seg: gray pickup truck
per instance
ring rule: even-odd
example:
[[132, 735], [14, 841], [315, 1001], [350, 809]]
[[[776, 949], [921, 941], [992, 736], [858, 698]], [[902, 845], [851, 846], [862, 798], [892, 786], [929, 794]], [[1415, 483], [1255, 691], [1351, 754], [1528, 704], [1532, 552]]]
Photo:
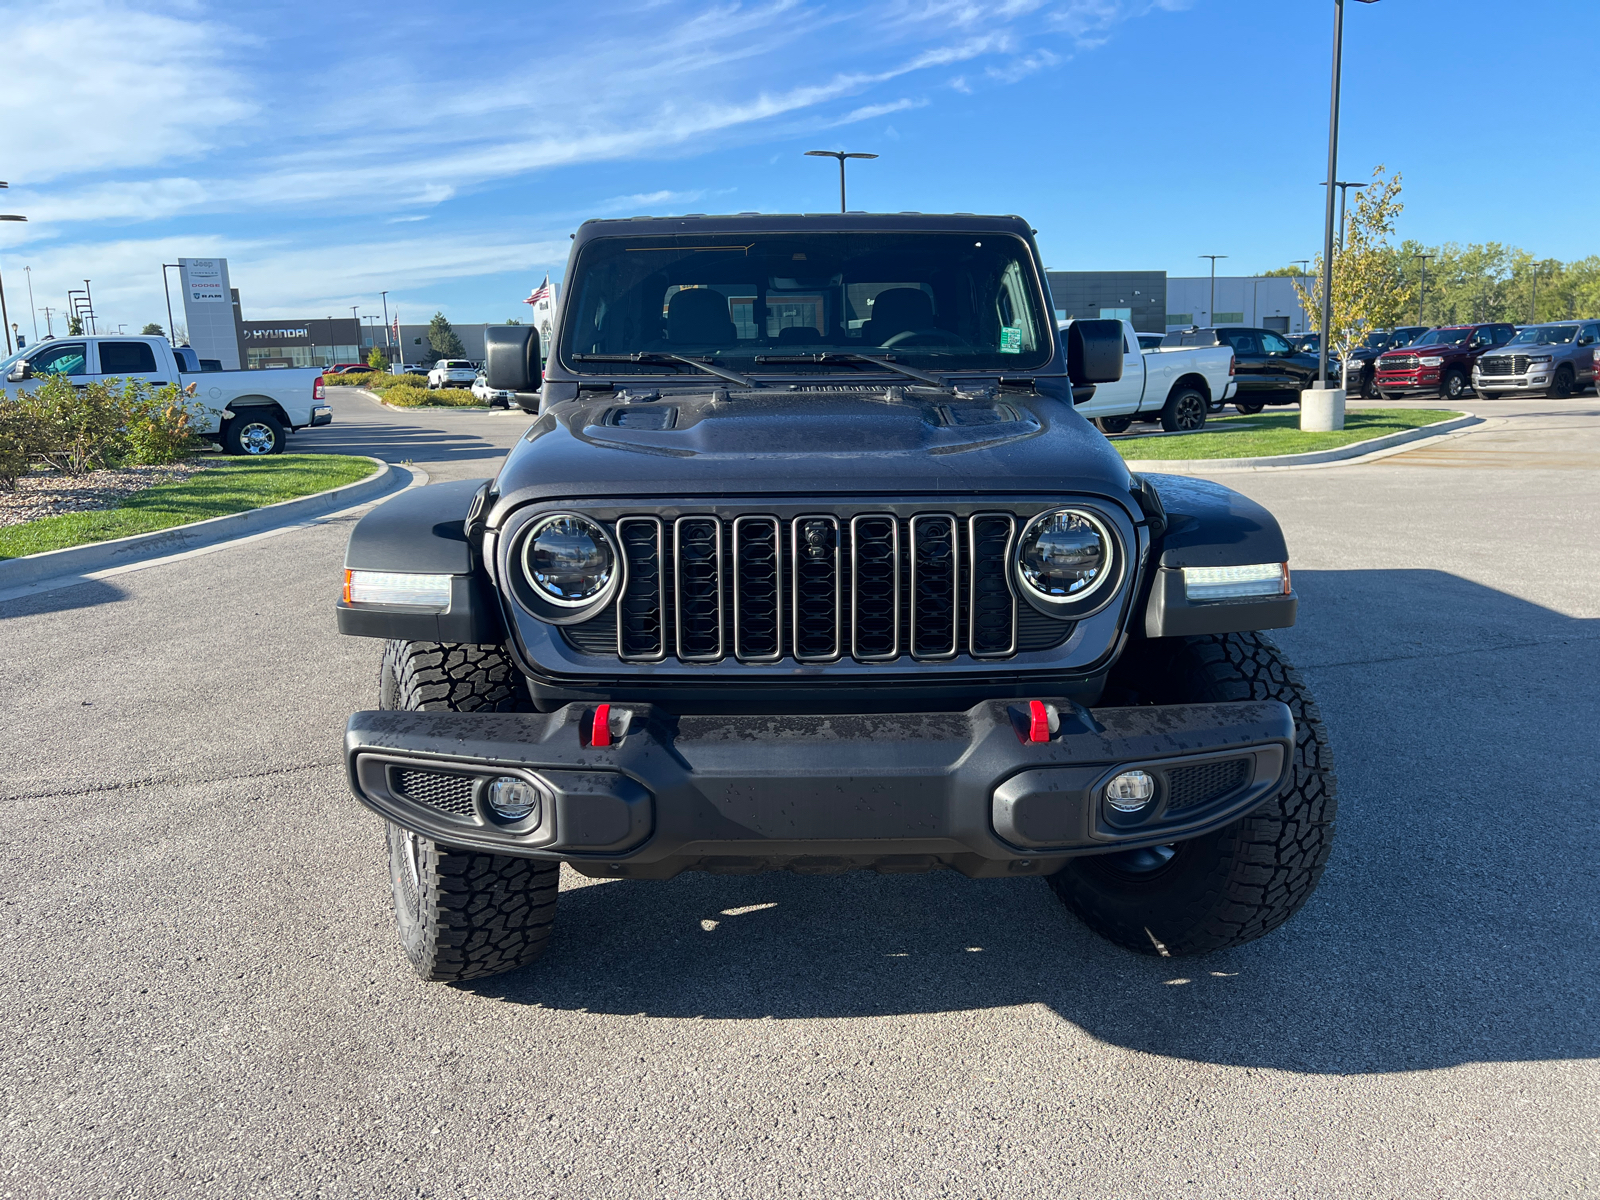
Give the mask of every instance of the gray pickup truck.
[[1472, 381], [1475, 392], [1484, 399], [1495, 399], [1510, 391], [1540, 392], [1549, 397], [1565, 399], [1595, 383], [1595, 349], [1600, 346], [1600, 321], [1568, 321], [1525, 326], [1500, 349], [1480, 356], [1474, 365]]

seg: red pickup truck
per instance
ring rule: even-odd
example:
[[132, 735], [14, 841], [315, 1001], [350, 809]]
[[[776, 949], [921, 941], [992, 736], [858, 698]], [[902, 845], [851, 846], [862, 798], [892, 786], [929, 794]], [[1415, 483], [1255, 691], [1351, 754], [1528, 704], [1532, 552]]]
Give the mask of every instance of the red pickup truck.
[[1506, 343], [1515, 335], [1516, 327], [1507, 323], [1494, 323], [1436, 327], [1423, 334], [1409, 345], [1386, 352], [1377, 358], [1375, 374], [1376, 387], [1385, 398], [1396, 398], [1413, 393], [1435, 393], [1452, 400], [1459, 399], [1469, 388], [1474, 363], [1483, 352]]

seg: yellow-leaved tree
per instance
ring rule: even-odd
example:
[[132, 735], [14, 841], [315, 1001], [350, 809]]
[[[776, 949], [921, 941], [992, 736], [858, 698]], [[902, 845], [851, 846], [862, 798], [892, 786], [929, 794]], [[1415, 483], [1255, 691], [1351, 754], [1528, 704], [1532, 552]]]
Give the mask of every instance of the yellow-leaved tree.
[[[1342, 363], [1367, 332], [1403, 324], [1416, 307], [1417, 284], [1407, 279], [1400, 253], [1391, 243], [1396, 219], [1402, 210], [1400, 172], [1386, 177], [1383, 164], [1373, 171], [1373, 182], [1357, 194], [1353, 210], [1347, 215], [1342, 249], [1336, 237], [1333, 265], [1330, 350], [1333, 359], [1330, 368]], [[1296, 280], [1294, 288], [1314, 330], [1321, 332], [1322, 308], [1322, 257], [1315, 259], [1313, 286], [1305, 288]]]

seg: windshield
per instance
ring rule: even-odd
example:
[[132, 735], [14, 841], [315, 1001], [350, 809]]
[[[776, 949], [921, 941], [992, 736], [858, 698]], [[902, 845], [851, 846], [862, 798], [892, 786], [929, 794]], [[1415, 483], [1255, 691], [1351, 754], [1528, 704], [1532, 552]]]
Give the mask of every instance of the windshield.
[[1418, 346], [1452, 344], [1462, 343], [1473, 331], [1469, 329], [1435, 329], [1429, 331], [1418, 338], [1414, 344]]
[[1535, 327], [1526, 328], [1517, 333], [1508, 344], [1513, 345], [1548, 345], [1569, 344], [1577, 337], [1579, 330], [1578, 325]]
[[[1054, 332], [1044, 321], [1029, 246], [1015, 235], [854, 231], [850, 233], [758, 233], [602, 238], [585, 245], [574, 269], [574, 294], [563, 339], [564, 355], [574, 369], [608, 374], [694, 371], [650, 355], [706, 357], [744, 373], [794, 373], [799, 369], [838, 371], [844, 364], [820, 366], [820, 355], [864, 353], [934, 370], [1038, 369], [1054, 354]], [[636, 355], [648, 361], [588, 365], [587, 355]]]

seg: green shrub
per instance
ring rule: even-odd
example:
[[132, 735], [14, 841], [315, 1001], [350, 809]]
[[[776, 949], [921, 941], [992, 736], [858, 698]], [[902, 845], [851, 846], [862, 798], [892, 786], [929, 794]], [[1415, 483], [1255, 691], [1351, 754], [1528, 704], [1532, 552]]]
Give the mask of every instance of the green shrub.
[[374, 347], [367, 356], [367, 363], [374, 371], [386, 373], [389, 369], [389, 359], [380, 348]]
[[143, 381], [128, 379], [121, 396], [128, 451], [128, 461], [142, 465], [158, 465], [180, 461], [200, 451], [211, 438], [198, 432], [196, 416], [213, 411], [194, 402], [192, 395], [184, 396], [174, 384], [152, 391]]
[[73, 477], [100, 468], [133, 464], [162, 464], [181, 460], [203, 448], [209, 438], [197, 432], [197, 416], [212, 411], [170, 384], [154, 391], [142, 380], [96, 380], [75, 388], [67, 376], [52, 375], [34, 389], [20, 392], [13, 401], [0, 403], [0, 486], [12, 491], [33, 460]]
[[51, 375], [41, 386], [20, 394], [17, 401], [33, 424], [37, 438], [34, 452], [47, 466], [73, 477], [99, 468], [120, 465], [128, 448], [124, 416], [117, 392], [102, 380], [75, 388], [67, 375]]
[[22, 403], [9, 401], [0, 396], [0, 491], [15, 491], [21, 478], [25, 477], [30, 469], [31, 460], [37, 449], [37, 434], [36, 427]]

